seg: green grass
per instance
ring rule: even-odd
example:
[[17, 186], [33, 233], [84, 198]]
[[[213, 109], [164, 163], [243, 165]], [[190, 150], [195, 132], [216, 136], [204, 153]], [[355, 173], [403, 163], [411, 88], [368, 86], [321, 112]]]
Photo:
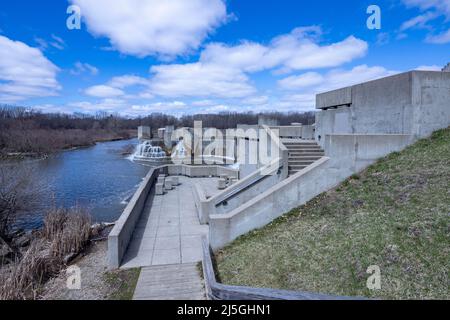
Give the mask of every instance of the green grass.
[[[376, 163], [360, 174], [353, 176], [336, 188], [315, 198], [307, 204], [292, 211], [262, 229], [254, 231], [238, 239], [229, 246], [216, 254], [217, 268], [222, 282], [227, 284], [320, 292], [332, 294], [374, 297], [392, 299], [450, 299], [449, 279], [450, 219], [450, 128], [434, 133], [431, 138], [422, 140], [400, 152], [394, 153]], [[381, 269], [381, 290], [370, 290], [366, 288], [367, 268], [372, 265], [378, 265]]]
[[112, 293], [108, 297], [109, 300], [132, 300], [133, 296], [141, 270], [140, 268], [133, 268], [135, 269], [119, 270], [108, 272], [104, 274], [105, 282], [111, 287]]

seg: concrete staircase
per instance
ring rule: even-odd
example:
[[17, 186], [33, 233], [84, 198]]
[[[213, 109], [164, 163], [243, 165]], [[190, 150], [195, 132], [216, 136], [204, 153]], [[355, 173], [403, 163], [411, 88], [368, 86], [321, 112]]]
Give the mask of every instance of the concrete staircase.
[[310, 165], [324, 156], [324, 152], [321, 148], [315, 141], [301, 140], [288, 139], [282, 141], [289, 151], [289, 176], [293, 175]]

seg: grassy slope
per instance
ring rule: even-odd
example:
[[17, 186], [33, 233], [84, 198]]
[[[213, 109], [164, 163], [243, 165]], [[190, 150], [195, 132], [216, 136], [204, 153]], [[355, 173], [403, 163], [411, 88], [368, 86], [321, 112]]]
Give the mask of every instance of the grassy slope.
[[[319, 196], [308, 203], [275, 221], [270, 225], [240, 238], [216, 255], [218, 270], [222, 282], [230, 284], [312, 291], [335, 294], [390, 298], [450, 298], [449, 280], [450, 214], [450, 128], [435, 133], [431, 138], [420, 141], [400, 153], [395, 153], [378, 162], [359, 175], [351, 178], [337, 188]], [[381, 290], [371, 291], [366, 288], [366, 282], [369, 275], [365, 272], [370, 265], [378, 265], [381, 269]]]

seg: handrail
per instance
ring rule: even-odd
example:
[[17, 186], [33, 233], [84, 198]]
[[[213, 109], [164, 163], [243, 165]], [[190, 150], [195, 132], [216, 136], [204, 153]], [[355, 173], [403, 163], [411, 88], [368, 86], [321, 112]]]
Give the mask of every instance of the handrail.
[[259, 288], [225, 285], [217, 282], [213, 266], [211, 254], [211, 250], [205, 235], [202, 239], [202, 247], [203, 253], [202, 264], [207, 298], [211, 300], [364, 300], [365, 298], [358, 297], [338, 296], [316, 293], [299, 291], [279, 290], [275, 289]]
[[276, 144], [281, 152], [280, 156], [273, 160], [267, 165], [259, 169], [250, 175], [231, 186], [225, 190], [206, 200], [207, 204], [213, 204], [215, 206], [228, 199], [234, 196], [250, 186], [255, 184], [262, 180], [269, 175], [272, 175], [278, 171], [282, 167], [286, 166], [286, 171], [287, 173], [288, 150], [278, 137], [274, 133], [268, 126], [264, 125], [262, 126], [267, 133]]

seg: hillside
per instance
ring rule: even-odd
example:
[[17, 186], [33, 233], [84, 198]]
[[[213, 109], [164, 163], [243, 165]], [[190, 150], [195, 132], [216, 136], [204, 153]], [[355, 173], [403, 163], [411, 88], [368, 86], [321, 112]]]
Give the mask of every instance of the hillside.
[[[395, 153], [377, 162], [359, 175], [355, 175], [336, 188], [319, 196], [260, 230], [255, 231], [238, 239], [232, 244], [216, 254], [218, 273], [222, 282], [228, 284], [310, 291], [333, 294], [375, 297], [394, 299], [450, 299], [449, 278], [450, 246], [450, 128], [433, 133], [431, 138], [422, 140], [399, 153]], [[378, 265], [381, 270], [381, 290], [372, 291], [366, 288], [367, 268], [372, 265]]]

